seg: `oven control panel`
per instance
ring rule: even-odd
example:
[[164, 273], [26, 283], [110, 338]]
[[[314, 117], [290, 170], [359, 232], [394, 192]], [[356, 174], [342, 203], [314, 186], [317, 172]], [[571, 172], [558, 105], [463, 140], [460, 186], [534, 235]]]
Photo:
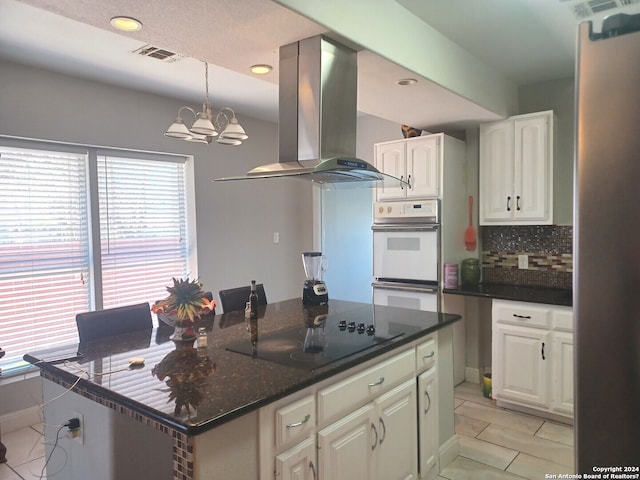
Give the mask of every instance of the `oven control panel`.
[[374, 202], [373, 207], [373, 211], [374, 223], [378, 224], [391, 223], [438, 223], [439, 217], [439, 202], [436, 198], [431, 200], [391, 202]]

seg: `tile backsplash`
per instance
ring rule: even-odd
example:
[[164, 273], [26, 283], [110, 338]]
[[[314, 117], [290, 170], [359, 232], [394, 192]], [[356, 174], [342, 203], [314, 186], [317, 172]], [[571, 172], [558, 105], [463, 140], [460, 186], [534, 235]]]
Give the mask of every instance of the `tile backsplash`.
[[[482, 249], [482, 282], [493, 283], [561, 288], [572, 288], [573, 261], [572, 226], [552, 226], [503, 226], [481, 227]], [[518, 257], [521, 253], [528, 255], [529, 269], [518, 269]]]

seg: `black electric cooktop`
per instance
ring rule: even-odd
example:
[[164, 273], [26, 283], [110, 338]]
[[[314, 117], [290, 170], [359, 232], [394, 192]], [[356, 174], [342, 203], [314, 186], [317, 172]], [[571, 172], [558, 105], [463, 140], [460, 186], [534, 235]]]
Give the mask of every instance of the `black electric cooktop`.
[[347, 315], [341, 315], [339, 323], [334, 317], [328, 321], [320, 316], [304, 325], [289, 328], [259, 336], [256, 350], [252, 346], [248, 333], [246, 340], [234, 343], [226, 347], [227, 350], [290, 366], [313, 370], [349, 356], [369, 349], [402, 335], [404, 333], [381, 335], [376, 332], [373, 324], [357, 323]]

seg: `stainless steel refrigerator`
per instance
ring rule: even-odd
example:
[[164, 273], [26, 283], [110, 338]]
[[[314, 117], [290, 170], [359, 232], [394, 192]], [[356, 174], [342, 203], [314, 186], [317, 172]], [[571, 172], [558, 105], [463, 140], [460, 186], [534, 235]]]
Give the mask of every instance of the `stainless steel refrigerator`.
[[594, 474], [594, 467], [631, 467], [640, 465], [640, 15], [614, 15], [603, 22], [602, 32], [593, 32], [591, 22], [580, 24], [578, 32], [578, 52], [576, 76], [576, 145], [574, 247], [574, 308], [575, 320], [576, 466], [578, 473]]

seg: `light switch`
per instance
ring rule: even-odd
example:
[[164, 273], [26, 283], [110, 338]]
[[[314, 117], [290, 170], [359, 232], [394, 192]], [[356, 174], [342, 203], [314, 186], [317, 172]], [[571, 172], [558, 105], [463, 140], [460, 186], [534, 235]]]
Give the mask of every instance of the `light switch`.
[[279, 232], [274, 232], [273, 235], [273, 243], [275, 244], [279, 243]]

